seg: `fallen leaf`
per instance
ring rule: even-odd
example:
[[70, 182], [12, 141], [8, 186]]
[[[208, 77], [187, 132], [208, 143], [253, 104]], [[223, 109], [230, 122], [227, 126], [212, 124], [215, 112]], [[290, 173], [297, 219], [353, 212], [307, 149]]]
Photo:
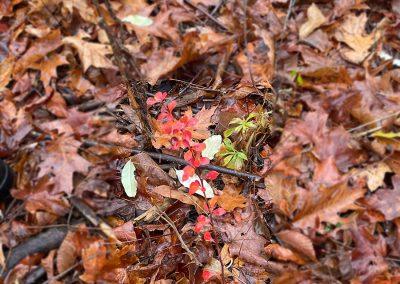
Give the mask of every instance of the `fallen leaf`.
[[53, 174], [55, 185], [53, 190], [55, 193], [64, 192], [68, 194], [71, 194], [73, 190], [73, 176], [74, 172], [86, 173], [91, 164], [77, 153], [81, 143], [71, 137], [67, 137], [61, 136], [47, 145], [41, 155], [42, 161], [39, 165], [40, 170], [38, 174], [39, 177], [49, 174]]
[[10, 55], [0, 63], [0, 92], [2, 92], [8, 84], [10, 82], [12, 75], [15, 62], [15, 60], [14, 56]]
[[340, 51], [344, 59], [356, 64], [360, 63], [368, 56], [370, 52], [368, 51], [373, 44], [380, 38], [381, 34], [379, 29], [373, 32], [368, 35], [365, 31], [365, 26], [367, 21], [367, 17], [366, 13], [363, 13], [358, 16], [351, 14], [347, 16], [345, 20], [335, 33], [335, 38], [339, 41], [346, 43], [350, 48], [343, 47]]
[[163, 196], [163, 197], [175, 199], [180, 201], [185, 204], [198, 206], [200, 203], [199, 199], [195, 196], [188, 195], [188, 194], [178, 190], [176, 190], [166, 185], [161, 185], [156, 187], [151, 191]]
[[328, 20], [322, 13], [318, 7], [318, 6], [313, 3], [312, 3], [310, 7], [307, 10], [307, 21], [303, 24], [301, 26], [299, 30], [299, 35], [300, 39], [304, 39], [305, 38], [309, 35], [316, 29], [327, 22]]
[[44, 58], [42, 61], [34, 63], [27, 67], [41, 71], [41, 79], [45, 87], [49, 85], [51, 78], [56, 78], [57, 76], [57, 67], [63, 65], [67, 64], [69, 63], [65, 57], [65, 56], [59, 54], [55, 54], [48, 58]]
[[[360, 209], [355, 203], [356, 200], [364, 196], [365, 190], [361, 188], [352, 189], [346, 186], [346, 182], [330, 188], [321, 188], [318, 193], [314, 194], [307, 199], [303, 207], [296, 215], [293, 221], [293, 225], [300, 228], [306, 229], [310, 227], [315, 228], [317, 222], [325, 222], [333, 224], [344, 223], [345, 219], [340, 217], [338, 214], [350, 210]], [[322, 226], [318, 226], [316, 229], [321, 232], [323, 232]]]
[[247, 200], [244, 196], [240, 195], [240, 192], [232, 185], [226, 185], [220, 196], [217, 196], [217, 204], [228, 212], [232, 211], [236, 208], [245, 208]]
[[128, 161], [124, 166], [121, 172], [121, 181], [125, 191], [128, 197], [135, 197], [137, 192], [137, 183], [135, 173], [136, 168], [135, 167], [131, 160], [128, 160]]
[[366, 202], [370, 208], [378, 211], [382, 213], [388, 221], [392, 220], [396, 218], [400, 217], [400, 209], [398, 205], [400, 201], [400, 186], [394, 181], [399, 178], [395, 175], [392, 179], [394, 184], [394, 189], [380, 189], [376, 191], [373, 195], [367, 197]]
[[110, 45], [95, 43], [90, 42], [82, 40], [80, 37], [76, 36], [64, 37], [62, 41], [65, 44], [69, 44], [75, 47], [78, 53], [83, 65], [83, 71], [86, 72], [89, 67], [92, 66], [99, 68], [107, 68], [114, 69], [115, 67], [111, 61], [105, 55], [112, 54], [112, 50]]
[[205, 139], [209, 137], [210, 133], [208, 129], [211, 124], [212, 124], [212, 120], [211, 119], [216, 109], [216, 106], [207, 109], [204, 107], [194, 116], [197, 120], [196, 124], [193, 128], [192, 133], [193, 139]]
[[153, 24], [153, 20], [151, 18], [140, 15], [136, 14], [138, 15], [130, 15], [122, 19], [123, 22], [131, 23], [132, 24], [140, 27], [144, 27], [149, 26]]
[[215, 154], [217, 154], [219, 151], [221, 147], [222, 143], [222, 136], [220, 135], [213, 135], [211, 136], [202, 142], [206, 145], [205, 149], [202, 152], [202, 157], [205, 157], [211, 160], [214, 158]]
[[189, 189], [191, 183], [197, 181], [201, 184], [202, 184], [205, 189], [205, 193], [199, 189], [195, 192], [197, 194], [204, 197], [209, 198], [213, 198], [214, 196], [214, 192], [212, 188], [209, 183], [205, 180], [201, 181], [200, 177], [196, 174], [195, 174], [184, 181], [183, 180], [184, 171], [182, 170], [175, 170], [177, 176], [180, 183], [184, 186]]
[[43, 58], [49, 53], [55, 50], [62, 45], [61, 34], [60, 30], [55, 30], [50, 33], [44, 37], [37, 40], [34, 45], [31, 46], [25, 53], [16, 63], [14, 67], [13, 74], [15, 75], [20, 74], [27, 68], [36, 62]]
[[74, 10], [75, 9], [84, 20], [90, 22], [94, 24], [98, 24], [98, 17], [95, 8], [90, 5], [90, 1], [82, 0], [63, 0], [62, 2], [64, 7], [72, 14]]
[[294, 230], [285, 230], [278, 232], [276, 235], [281, 242], [286, 246], [290, 248], [295, 251], [301, 255], [305, 256], [309, 259], [313, 261], [317, 261], [316, 254], [311, 240], [306, 236]]
[[287, 248], [283, 247], [278, 244], [270, 244], [265, 247], [265, 251], [267, 255], [276, 259], [283, 261], [291, 261], [297, 264], [302, 265], [306, 263], [306, 261], [301, 258], [298, 254]]
[[367, 183], [367, 185], [370, 191], [373, 192], [384, 185], [385, 184], [384, 179], [384, 178], [387, 172], [388, 173], [392, 172], [391, 168], [384, 162], [381, 162], [370, 165], [369, 165], [363, 169], [355, 171], [356, 172], [352, 175], [351, 175], [354, 179], [358, 180], [359, 179], [366, 179]]

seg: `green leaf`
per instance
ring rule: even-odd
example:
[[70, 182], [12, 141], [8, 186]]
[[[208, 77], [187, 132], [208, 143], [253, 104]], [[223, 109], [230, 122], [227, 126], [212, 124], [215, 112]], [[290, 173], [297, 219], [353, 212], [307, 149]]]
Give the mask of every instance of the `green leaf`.
[[224, 131], [224, 137], [228, 138], [229, 137], [232, 135], [235, 130], [235, 128], [230, 128]]
[[137, 192], [137, 182], [135, 176], [135, 171], [136, 169], [134, 165], [130, 159], [124, 166], [121, 173], [121, 181], [124, 188], [126, 194], [130, 197], [135, 197]]
[[237, 154], [236, 154], [239, 158], [243, 160], [247, 160], [247, 157], [245, 153], [241, 152], [237, 152]]
[[257, 116], [257, 115], [258, 114], [253, 112], [249, 114], [246, 120], [248, 121]]
[[296, 81], [299, 86], [303, 86], [304, 85], [304, 81], [301, 75], [302, 74], [298, 74], [297, 79], [296, 77]]
[[377, 131], [373, 133], [372, 134], [373, 137], [387, 138], [388, 139], [400, 138], [400, 132], [384, 132], [380, 130], [378, 131]]
[[295, 78], [297, 76], [298, 72], [295, 70], [291, 70], [290, 73], [289, 73], [292, 78]]
[[135, 14], [137, 15], [130, 15], [122, 19], [123, 22], [131, 23], [132, 24], [141, 27], [145, 27], [149, 26], [153, 24], [153, 20], [150, 18], [141, 15]]
[[226, 138], [224, 140], [224, 144], [226, 148], [229, 152], [234, 152], [235, 150], [233, 145], [230, 139]]

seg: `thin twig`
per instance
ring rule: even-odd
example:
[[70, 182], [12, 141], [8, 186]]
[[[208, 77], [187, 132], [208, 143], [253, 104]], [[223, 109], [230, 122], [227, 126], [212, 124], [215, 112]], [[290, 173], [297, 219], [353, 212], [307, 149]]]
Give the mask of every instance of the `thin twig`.
[[227, 31], [229, 31], [229, 29], [217, 19], [212, 15], [202, 8], [193, 4], [190, 0], [184, 0], [184, 4], [185, 3], [191, 7], [199, 11], [209, 18], [212, 21], [218, 25], [218, 26]]
[[[155, 152], [151, 152], [139, 149], [133, 149], [128, 147], [108, 144], [90, 140], [85, 140], [84, 143], [87, 146], [93, 146], [98, 145], [125, 148], [130, 150], [132, 154], [138, 154], [144, 152], [148, 154], [151, 157], [156, 160], [165, 161], [180, 165], [184, 165], [185, 166], [190, 164], [185, 160], [171, 155], [160, 153]], [[258, 175], [253, 174], [246, 172], [242, 172], [223, 167], [210, 164], [206, 164], [208, 165], [203, 165], [198, 168], [205, 170], [213, 170], [225, 174], [236, 176], [240, 178], [245, 178], [257, 181], [262, 179], [262, 177]]]
[[287, 12], [285, 19], [283, 30], [284, 31], [286, 30], [289, 19], [292, 12], [292, 10], [296, 2], [296, 0], [290, 0], [289, 6]]
[[184, 241], [178, 230], [175, 225], [169, 217], [169, 216], [162, 211], [161, 210], [157, 210], [159, 211], [157, 212], [161, 218], [169, 224], [176, 234], [181, 244], [183, 249], [189, 254], [193, 261], [194, 260], [198, 266], [203, 266], [201, 262], [197, 259], [196, 255], [190, 250]]

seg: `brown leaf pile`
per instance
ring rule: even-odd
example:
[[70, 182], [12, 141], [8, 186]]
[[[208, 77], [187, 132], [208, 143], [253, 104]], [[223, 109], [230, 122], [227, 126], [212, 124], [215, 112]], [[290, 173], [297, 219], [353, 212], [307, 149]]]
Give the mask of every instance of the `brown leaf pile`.
[[[50, 227], [68, 227], [68, 233], [58, 248], [29, 255], [1, 276], [4, 283], [24, 283], [41, 271], [37, 282], [61, 283], [400, 283], [400, 33], [400, 0], [391, 1], [187, 0], [79, 0], [2, 0], [0, 4], [0, 156], [13, 168], [15, 179], [11, 195], [0, 200], [0, 266], [2, 270], [15, 248]], [[159, 105], [148, 109], [153, 132], [153, 146], [147, 144], [137, 111], [129, 104], [126, 85], [119, 68], [129, 57], [136, 70], [129, 70], [146, 88], [148, 97], [159, 91], [168, 93], [167, 101], [177, 101], [174, 117], [195, 116], [197, 123], [187, 129], [195, 140], [201, 142], [212, 134], [222, 135], [233, 118], [245, 118], [251, 113], [268, 113], [268, 121], [249, 137], [231, 136], [233, 142], [243, 144], [248, 159], [242, 169], [263, 177], [261, 181], [246, 180], [223, 173], [212, 184], [216, 196], [210, 200], [190, 195], [177, 181], [174, 169], [183, 166], [153, 158], [146, 151], [183, 157], [183, 151], [165, 150], [173, 136], [161, 131], [163, 125], [158, 119]], [[136, 167], [138, 192], [135, 198], [127, 198], [119, 178], [122, 167], [129, 156]], [[212, 242], [194, 231], [197, 217], [210, 207], [220, 210], [208, 224]], [[101, 226], [71, 206], [71, 196], [80, 197], [109, 227]], [[117, 41], [126, 56], [122, 61], [112, 48]], [[140, 147], [145, 152], [132, 156], [131, 149]], [[110, 42], [104, 25], [113, 36]]]

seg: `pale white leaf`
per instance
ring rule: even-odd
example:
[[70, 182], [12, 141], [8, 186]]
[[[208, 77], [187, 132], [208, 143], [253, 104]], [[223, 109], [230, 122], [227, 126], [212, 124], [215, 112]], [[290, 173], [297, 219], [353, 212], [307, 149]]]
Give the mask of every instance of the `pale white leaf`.
[[137, 15], [130, 15], [122, 19], [123, 22], [127, 22], [140, 27], [145, 27], [149, 26], [153, 24], [153, 20], [151, 18], [135, 14]]
[[[189, 188], [191, 183], [195, 181], [197, 181], [201, 183], [200, 177], [199, 176], [195, 174], [191, 177], [190, 176], [187, 180], [183, 181], [183, 170], [175, 170], [176, 172], [176, 174], [180, 183], [187, 188]], [[203, 185], [205, 189], [205, 193], [204, 194], [201, 190], [197, 190], [195, 193], [201, 196], [208, 198], [212, 198], [214, 197], [214, 193], [212, 188], [207, 182], [203, 180]]]
[[121, 173], [121, 180], [126, 194], [130, 197], [135, 197], [137, 192], [137, 183], [135, 175], [135, 171], [136, 169], [134, 165], [130, 159], [124, 166]]
[[220, 135], [213, 135], [211, 136], [205, 140], [204, 139], [204, 143], [206, 146], [205, 148], [202, 152], [202, 156], [207, 158], [211, 160], [213, 159], [216, 153], [218, 153], [222, 144], [222, 136]]

